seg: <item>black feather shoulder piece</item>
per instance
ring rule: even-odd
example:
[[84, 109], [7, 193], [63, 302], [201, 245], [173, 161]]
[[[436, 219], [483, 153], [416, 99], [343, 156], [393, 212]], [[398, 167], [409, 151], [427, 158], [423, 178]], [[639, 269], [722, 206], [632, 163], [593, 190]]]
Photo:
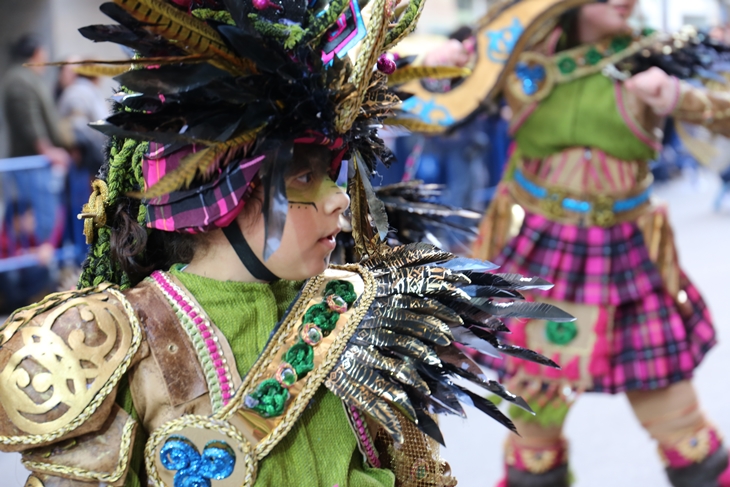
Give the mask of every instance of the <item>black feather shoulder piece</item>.
[[[515, 356], [547, 366], [559, 368], [552, 360], [532, 351], [502, 344], [495, 333], [506, 330], [499, 317], [540, 317], [558, 321], [573, 321], [573, 317], [553, 306], [523, 301], [517, 289], [524, 289], [517, 276], [497, 277], [486, 272], [484, 262], [461, 258], [425, 243], [415, 243], [393, 248], [360, 264], [372, 273], [377, 283], [374, 300], [324, 384], [348, 404], [370, 415], [398, 442], [403, 441], [399, 416], [411, 420], [426, 434], [443, 444], [443, 438], [436, 424], [418, 419], [434, 413], [447, 413], [465, 416], [463, 405], [471, 405], [490, 416], [511, 430], [516, 431], [512, 422], [482, 395], [489, 392], [529, 411], [526, 402], [495, 382], [486, 378], [479, 368], [458, 346], [465, 345], [483, 350]], [[484, 391], [476, 394], [465, 385], [469, 384]]]
[[615, 63], [615, 69], [610, 68], [604, 72], [608, 75], [622, 79], [647, 70], [652, 67], [658, 67], [667, 73], [680, 79], [699, 78], [704, 78], [708, 80], [718, 80], [723, 83], [727, 82], [717, 71], [727, 71], [730, 60], [730, 47], [712, 38], [707, 32], [699, 31], [691, 26], [687, 26], [673, 34], [645, 32], [648, 41], [641, 50]]

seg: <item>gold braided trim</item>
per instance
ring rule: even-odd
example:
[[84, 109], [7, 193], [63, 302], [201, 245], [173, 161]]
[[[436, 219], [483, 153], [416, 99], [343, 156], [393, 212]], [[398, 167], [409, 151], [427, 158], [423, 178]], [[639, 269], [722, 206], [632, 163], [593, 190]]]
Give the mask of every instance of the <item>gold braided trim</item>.
[[243, 406], [243, 399], [253, 384], [258, 384], [263, 377], [269, 364], [273, 361], [285, 345], [291, 328], [296, 322], [294, 318], [302, 315], [309, 303], [310, 299], [316, 295], [315, 290], [320, 288], [325, 279], [323, 275], [318, 275], [308, 281], [301, 293], [301, 297], [296, 301], [287, 316], [289, 322], [282, 325], [272, 338], [269, 347], [259, 357], [246, 376], [230, 402], [213, 416], [218, 419], [226, 419]]
[[618, 52], [604, 58], [592, 65], [578, 66], [569, 73], [562, 73], [558, 66], [560, 62], [569, 59], [574, 61], [584, 56], [591, 49], [595, 48], [593, 44], [580, 46], [570, 50], [564, 51], [552, 56], [547, 56], [535, 51], [526, 51], [520, 54], [519, 61], [530, 66], [541, 65], [545, 71], [545, 78], [538, 83], [539, 87], [534, 94], [528, 95], [522, 90], [522, 82], [513, 71], [508, 76], [506, 86], [510, 94], [524, 103], [537, 102], [547, 97], [557, 85], [567, 83], [602, 71], [615, 63], [632, 56], [655, 43], [661, 38], [657, 33], [649, 36], [636, 40], [628, 47]]
[[115, 289], [107, 288], [106, 292], [117, 298], [122, 304], [129, 319], [129, 324], [132, 331], [132, 339], [130, 347], [120, 364], [103, 387], [99, 391], [91, 402], [76, 418], [54, 432], [44, 434], [15, 436], [0, 436], [0, 443], [7, 445], [15, 445], [19, 444], [34, 445], [49, 443], [58, 439], [82, 425], [92, 416], [111, 393], [128, 369], [141, 344], [142, 335], [140, 323], [131, 304], [122, 293]]
[[[359, 298], [358, 305], [342, 331], [331, 345], [321, 365], [314, 370], [308, 375], [306, 384], [296, 397], [282, 420], [269, 435], [256, 445], [256, 455], [258, 460], [263, 459], [289, 432], [308, 405], [310, 400], [325, 380], [338, 361], [353, 334], [369, 309], [376, 295], [377, 285], [375, 278], [371, 272], [360, 266], [355, 264], [342, 266], [331, 266], [332, 268], [357, 273], [364, 281], [364, 292]], [[270, 359], [278, 358], [280, 353], [270, 355]]]
[[146, 469], [149, 481], [156, 487], [169, 487], [173, 484], [165, 484], [160, 475], [156, 461], [158, 450], [162, 445], [165, 438], [173, 433], [181, 433], [188, 429], [193, 429], [217, 432], [224, 437], [235, 441], [238, 452], [242, 454], [244, 471], [242, 477], [237, 476], [242, 460], [237, 454], [236, 463], [236, 471], [228, 478], [229, 482], [238, 478], [243, 478], [243, 482], [239, 487], [252, 487], [256, 479], [257, 462], [251, 445], [236, 428], [227, 422], [209, 417], [194, 415], [187, 415], [167, 423], [153, 432], [146, 444], [144, 454]]
[[56, 474], [68, 478], [72, 477], [77, 479], [90, 480], [94, 480], [106, 483], [113, 483], [119, 480], [126, 471], [131, 457], [130, 452], [132, 445], [133, 434], [137, 423], [134, 419], [130, 417], [125, 424], [123, 428], [120, 447], [120, 454], [119, 461], [114, 471], [110, 473], [106, 473], [98, 472], [77, 467], [72, 467], [47, 463], [21, 460], [27, 470], [48, 474]]

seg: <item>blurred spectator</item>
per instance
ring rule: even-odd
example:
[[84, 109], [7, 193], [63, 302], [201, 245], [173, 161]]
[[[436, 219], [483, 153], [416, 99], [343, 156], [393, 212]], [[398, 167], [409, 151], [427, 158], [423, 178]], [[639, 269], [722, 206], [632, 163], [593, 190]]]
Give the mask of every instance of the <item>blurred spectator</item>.
[[730, 166], [724, 170], [724, 171], [720, 173], [721, 183], [721, 187], [717, 197], [714, 205], [715, 211], [720, 211], [722, 207], [723, 201], [726, 197], [730, 196]]
[[[75, 258], [77, 265], [82, 263], [88, 250], [83, 233], [83, 221], [76, 218], [83, 204], [87, 202], [91, 189], [91, 182], [103, 163], [103, 148], [106, 138], [103, 134], [89, 127], [89, 123], [106, 118], [109, 113], [109, 107], [99, 87], [99, 78], [84, 74], [84, 66], [66, 65], [60, 70], [58, 86], [60, 90], [58, 104], [59, 116], [71, 126], [74, 134], [75, 144], [71, 152], [73, 160], [68, 172], [68, 186], [69, 228], [75, 249]], [[71, 58], [67, 61], [74, 62], [80, 60], [80, 58]]]
[[[45, 67], [38, 65], [47, 62], [47, 54], [36, 37], [26, 34], [12, 45], [10, 55], [13, 65], [6, 75], [3, 90], [4, 113], [9, 131], [9, 157], [44, 155], [50, 162], [52, 167], [13, 173], [18, 198], [29, 202], [35, 216], [35, 235], [39, 243], [50, 241], [58, 243], [63, 223], [60, 210], [60, 196], [66, 171], [70, 162], [69, 154], [62, 146], [68, 147], [71, 136], [63, 134], [51, 94], [42, 77]], [[29, 63], [31, 67], [23, 67], [22, 63]]]
[[45, 69], [41, 64], [47, 62], [46, 52], [36, 37], [26, 34], [12, 45], [9, 54], [13, 64], [5, 77], [2, 89], [4, 113], [7, 122], [10, 158], [43, 155], [51, 164], [46, 167], [1, 173], [5, 211], [0, 222], [0, 260], [30, 254], [36, 257], [36, 265], [23, 264], [0, 274], [0, 314], [29, 303], [52, 290], [55, 286], [49, 267], [53, 262], [56, 247], [61, 243], [64, 223], [61, 199], [66, 171], [70, 163], [69, 153], [62, 147], [69, 147], [70, 133], [63, 134], [51, 93], [42, 75]]
[[0, 259], [21, 256], [25, 254], [33, 254], [37, 259], [40, 265], [20, 268], [0, 273], [0, 315], [7, 314], [18, 308], [40, 299], [46, 294], [55, 290], [55, 285], [51, 277], [49, 266], [54, 256], [55, 248], [50, 242], [38, 244], [35, 238], [35, 231], [36, 225], [34, 212], [31, 208], [17, 202], [10, 205], [9, 211], [4, 215], [0, 232]]

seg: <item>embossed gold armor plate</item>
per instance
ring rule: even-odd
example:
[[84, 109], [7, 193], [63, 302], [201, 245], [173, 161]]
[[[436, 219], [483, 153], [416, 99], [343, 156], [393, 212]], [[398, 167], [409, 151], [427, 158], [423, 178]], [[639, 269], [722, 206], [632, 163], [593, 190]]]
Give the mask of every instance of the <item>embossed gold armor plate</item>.
[[[141, 342], [141, 329], [131, 305], [121, 293], [113, 289], [107, 289], [106, 293], [96, 293], [70, 299], [53, 308], [38, 326], [34, 321], [25, 322], [17, 331], [22, 338], [22, 346], [10, 358], [0, 374], [0, 403], [15, 426], [28, 434], [28, 436], [0, 437], [0, 442], [7, 444], [27, 443], [34, 444], [51, 441], [74, 429], [88, 419], [110, 393], [128, 367]], [[59, 329], [58, 322], [61, 317], [68, 323], [70, 313], [78, 313], [78, 322], [64, 330]], [[113, 296], [122, 304], [123, 310], [109, 299]]]

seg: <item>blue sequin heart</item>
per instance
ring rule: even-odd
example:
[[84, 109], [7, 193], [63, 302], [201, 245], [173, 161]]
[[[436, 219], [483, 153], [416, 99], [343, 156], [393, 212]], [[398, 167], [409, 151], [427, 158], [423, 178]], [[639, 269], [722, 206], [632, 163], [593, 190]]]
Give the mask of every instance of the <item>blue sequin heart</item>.
[[531, 67], [522, 61], [516, 64], [515, 73], [522, 82], [522, 87], [525, 94], [529, 96], [533, 95], [538, 91], [540, 82], [545, 80], [546, 74], [544, 66], [538, 65]]
[[194, 444], [185, 437], [176, 435], [167, 439], [160, 452], [160, 459], [163, 467], [172, 471], [176, 471], [174, 478], [174, 487], [211, 487], [211, 480], [222, 480], [229, 477], [233, 473], [236, 459], [234, 450], [227, 444], [221, 441], [211, 441], [206, 444], [201, 455]]

